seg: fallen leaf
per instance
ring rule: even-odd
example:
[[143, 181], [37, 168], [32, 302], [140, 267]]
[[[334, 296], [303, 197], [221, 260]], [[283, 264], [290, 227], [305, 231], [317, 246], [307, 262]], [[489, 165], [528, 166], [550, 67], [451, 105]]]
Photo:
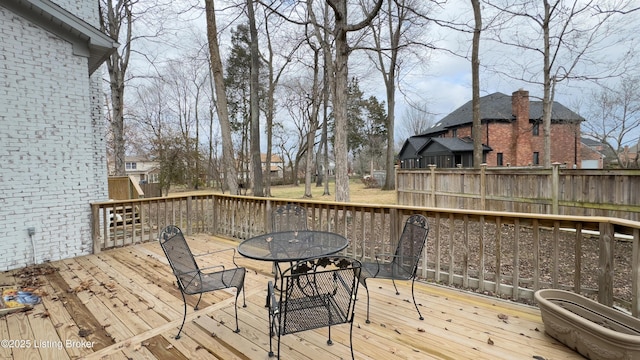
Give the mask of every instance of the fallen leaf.
[[492, 339], [490, 338], [488, 338], [487, 343], [490, 345], [494, 345], [494, 343]]

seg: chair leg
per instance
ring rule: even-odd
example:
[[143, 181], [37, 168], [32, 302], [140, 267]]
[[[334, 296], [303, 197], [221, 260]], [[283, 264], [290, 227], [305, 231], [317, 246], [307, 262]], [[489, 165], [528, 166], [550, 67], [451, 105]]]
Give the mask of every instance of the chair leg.
[[412, 287], [411, 292], [412, 290], [412, 296], [414, 304], [419, 315], [419, 319], [422, 320], [424, 320], [423, 316], [422, 316], [420, 311], [417, 305], [415, 298], [414, 292], [415, 276], [412, 280]]
[[175, 339], [180, 339], [180, 335], [183, 328], [184, 324], [186, 320], [187, 306], [186, 297], [185, 299], [185, 295], [181, 290], [181, 294], [183, 299], [184, 308], [183, 317], [182, 323], [178, 332], [176, 336], [175, 335]]
[[270, 309], [269, 311], [269, 350], [268, 355], [269, 357], [273, 357], [275, 355], [272, 349], [273, 337], [275, 334], [274, 328], [275, 326], [275, 317], [272, 313]]
[[354, 360], [353, 342], [353, 317], [352, 320], [350, 323], [350, 344], [351, 356], [352, 360]]
[[400, 294], [395, 283], [395, 281], [393, 278], [392, 281], [395, 291], [396, 291], [396, 295], [400, 295]]
[[[239, 291], [237, 291], [236, 294], [235, 307], [234, 305], [235, 311], [235, 316], [236, 328], [234, 331], [235, 333], [239, 333], [240, 332], [238, 318], [238, 301]], [[246, 303], [245, 306], [246, 308]]]
[[331, 339], [331, 325], [329, 325], [328, 328], [328, 337], [327, 344], [329, 345], [333, 345], [333, 343]]
[[246, 296], [245, 291], [243, 286], [242, 290], [243, 298], [243, 308], [246, 308], [247, 307], [246, 302]]
[[364, 321], [368, 324], [370, 323], [369, 314], [369, 303], [370, 301], [369, 296], [369, 292], [368, 288], [366, 284], [366, 278], [362, 283], [365, 288], [367, 296], [367, 308], [366, 321]]
[[194, 305], [194, 310], [198, 310], [198, 307], [202, 297], [202, 293], [200, 293], [199, 296], [199, 298], [195, 306]]

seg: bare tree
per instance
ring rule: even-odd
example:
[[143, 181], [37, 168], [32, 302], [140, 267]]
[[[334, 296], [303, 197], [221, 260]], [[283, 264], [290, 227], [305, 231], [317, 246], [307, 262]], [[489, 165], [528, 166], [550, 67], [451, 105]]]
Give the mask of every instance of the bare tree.
[[[385, 183], [382, 187], [383, 190], [395, 190], [395, 169], [394, 132], [395, 124], [396, 84], [399, 80], [399, 74], [401, 70], [401, 64], [407, 61], [408, 50], [420, 46], [432, 46], [420, 42], [423, 33], [426, 29], [428, 22], [424, 15], [429, 11], [429, 2], [422, 0], [390, 0], [381, 8], [379, 16], [371, 22], [370, 26], [373, 43], [373, 52], [368, 52], [369, 57], [376, 68], [382, 75], [386, 92], [387, 116], [387, 142], [385, 166], [386, 172], [386, 178]], [[400, 57], [403, 50], [405, 55]]]
[[590, 105], [587, 109], [588, 119], [584, 124], [586, 134], [600, 141], [604, 146], [608, 147], [608, 154], [615, 154], [617, 162], [622, 168], [638, 167], [637, 156], [629, 156], [627, 145], [638, 143], [638, 132], [640, 128], [640, 79], [631, 77], [624, 77], [616, 87], [610, 88], [604, 87], [599, 91], [594, 91], [591, 95]]
[[209, 44], [210, 64], [213, 78], [217, 104], [216, 108], [221, 130], [223, 152], [222, 156], [224, 165], [225, 175], [225, 180], [230, 193], [237, 194], [238, 190], [238, 181], [234, 163], [233, 146], [231, 135], [231, 129], [229, 119], [228, 106], [225, 89], [223, 69], [217, 35], [217, 28], [215, 14], [214, 0], [205, 0], [205, 4], [207, 28], [207, 36]]
[[472, 114], [473, 112], [472, 128], [474, 148], [473, 153], [473, 158], [474, 168], [480, 168], [483, 157], [483, 149], [480, 110], [480, 79], [479, 75], [480, 67], [479, 53], [480, 49], [480, 39], [482, 28], [482, 17], [480, 4], [480, 0], [471, 0], [471, 4], [473, 9], [474, 19], [474, 27], [472, 45], [472, 57], [471, 61], [472, 73]]
[[[288, 36], [290, 32], [283, 25], [281, 17], [273, 16], [273, 12], [268, 11], [264, 13], [263, 29], [265, 36], [266, 48], [262, 54], [262, 60], [265, 65], [267, 75], [265, 101], [265, 108], [267, 147], [266, 159], [265, 166], [267, 170], [267, 175], [265, 181], [265, 196], [271, 196], [271, 164], [273, 144], [273, 125], [276, 112], [276, 101], [275, 96], [280, 80], [288, 67], [291, 63], [293, 55], [304, 41]], [[281, 38], [276, 38], [272, 26], [280, 30]], [[286, 49], [282, 44], [289, 44], [293, 46]], [[282, 59], [280, 63], [278, 61], [279, 54]], [[279, 23], [276, 19], [281, 20]]]
[[348, 82], [348, 62], [350, 51], [346, 35], [350, 32], [359, 31], [368, 25], [378, 13], [384, 0], [376, 0], [363, 12], [364, 16], [362, 20], [351, 24], [349, 22], [347, 0], [325, 0], [333, 12], [333, 33], [335, 50], [333, 87], [333, 100], [335, 123], [335, 139], [334, 143], [336, 187], [335, 197], [336, 201], [349, 201], [348, 151], [347, 144], [347, 135], [346, 131], [348, 123], [347, 114], [347, 101], [346, 97]]
[[260, 146], [260, 119], [259, 92], [260, 86], [259, 79], [260, 59], [259, 48], [254, 5], [254, 0], [247, 0], [247, 11], [249, 22], [251, 67], [250, 72], [250, 130], [251, 142], [250, 146], [251, 152], [252, 175], [253, 194], [256, 196], [264, 196], [261, 155]]
[[101, 30], [121, 43], [119, 50], [112, 53], [106, 61], [110, 81], [111, 101], [111, 131], [113, 138], [113, 152], [114, 158], [115, 176], [125, 176], [125, 149], [124, 126], [124, 106], [125, 76], [129, 63], [131, 49], [133, 18], [133, 6], [136, 1], [122, 0], [104, 0], [99, 2]]
[[[551, 167], [551, 124], [552, 108], [557, 84], [568, 79], [593, 80], [616, 76], [624, 72], [623, 67], [625, 60], [629, 58], [631, 51], [616, 54], [613, 50], [627, 40], [620, 32], [623, 21], [622, 16], [632, 10], [630, 1], [619, 1], [614, 4], [609, 2], [606, 5], [600, 1], [564, 0], [543, 0], [542, 3], [523, 0], [486, 1], [500, 12], [514, 17], [513, 25], [518, 28], [534, 26], [538, 28], [539, 32], [509, 31], [503, 27], [497, 35], [497, 40], [505, 44], [518, 47], [524, 53], [518, 60], [526, 58], [529, 51], [542, 57], [542, 79], [540, 79], [540, 67], [534, 67], [530, 61], [520, 62], [521, 71], [510, 70], [502, 73], [510, 78], [543, 85], [543, 94], [544, 166]], [[525, 20], [524, 24], [516, 20]], [[606, 6], [606, 11], [601, 10]]]
[[412, 136], [421, 134], [425, 132], [434, 125], [434, 119], [433, 121], [434, 113], [430, 112], [426, 103], [422, 103], [406, 108], [400, 122], [398, 132], [401, 138], [405, 139]]

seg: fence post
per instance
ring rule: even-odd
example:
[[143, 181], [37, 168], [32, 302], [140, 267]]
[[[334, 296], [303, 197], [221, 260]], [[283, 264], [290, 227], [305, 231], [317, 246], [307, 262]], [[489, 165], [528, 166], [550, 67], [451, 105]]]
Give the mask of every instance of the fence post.
[[598, 302], [608, 306], [613, 306], [613, 287], [614, 265], [614, 248], [615, 244], [614, 231], [614, 225], [607, 222], [601, 222], [599, 228], [600, 235], [599, 242], [599, 262], [598, 285]]
[[557, 215], [559, 212], [559, 169], [560, 163], [556, 162], [552, 164], [552, 195], [551, 193], [552, 199], [552, 210], [551, 214]]
[[430, 193], [431, 200], [431, 204], [426, 204], [428, 205], [426, 206], [437, 207], [436, 200], [436, 180], [435, 173], [436, 165], [434, 164], [429, 164], [428, 166], [430, 170], [431, 182], [431, 195]]
[[480, 200], [481, 204], [480, 205], [480, 209], [485, 210], [486, 210], [486, 171], [487, 165], [488, 164], [484, 163], [480, 165]]

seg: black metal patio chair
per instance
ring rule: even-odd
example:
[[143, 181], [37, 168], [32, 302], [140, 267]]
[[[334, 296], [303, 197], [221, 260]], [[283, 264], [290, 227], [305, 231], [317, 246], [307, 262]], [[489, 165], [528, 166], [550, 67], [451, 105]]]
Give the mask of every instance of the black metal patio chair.
[[429, 229], [427, 218], [421, 215], [416, 214], [411, 216], [406, 220], [403, 231], [400, 237], [394, 254], [375, 254], [375, 262], [362, 262], [362, 273], [359, 281], [365, 287], [367, 294], [367, 312], [366, 323], [370, 323], [369, 316], [369, 291], [366, 282], [368, 278], [391, 279], [397, 295], [400, 295], [394, 280], [412, 280], [411, 287], [413, 303], [418, 313], [420, 321], [424, 319], [420, 312], [415, 299], [414, 290], [414, 285], [418, 266], [423, 249], [425, 245]]
[[352, 359], [354, 358], [353, 349], [353, 322], [358, 284], [361, 268], [360, 261], [342, 256], [326, 256], [306, 259], [298, 262], [283, 272], [283, 276], [279, 280], [279, 290], [275, 290], [273, 282], [268, 283], [268, 295], [271, 299], [269, 307], [270, 345], [269, 357], [274, 356], [272, 344], [273, 336], [277, 335], [277, 356], [280, 358], [281, 336], [322, 327], [328, 327], [328, 344], [332, 345], [331, 334], [331, 326], [346, 323], [350, 323], [350, 346]]
[[272, 218], [272, 232], [292, 231], [299, 230], [308, 230], [307, 221], [307, 210], [302, 206], [295, 204], [287, 204], [278, 207], [272, 211], [271, 220]]
[[[235, 268], [227, 269], [222, 265], [218, 265], [200, 269], [194, 257], [217, 254], [223, 251], [232, 251], [235, 259], [235, 248], [230, 248], [198, 255], [193, 255], [186, 241], [182, 232], [178, 227], [171, 225], [165, 228], [159, 236], [159, 241], [176, 278], [178, 287], [182, 295], [184, 306], [184, 313], [181, 326], [175, 338], [179, 339], [186, 319], [187, 309], [186, 295], [200, 295], [194, 309], [197, 310], [203, 293], [230, 288], [236, 288], [235, 311], [236, 328], [235, 332], [239, 332], [237, 307], [238, 297], [242, 290], [243, 296], [243, 307], [246, 307], [244, 288], [245, 268], [237, 266], [234, 259]], [[219, 269], [218, 271], [204, 272], [212, 269]]]

